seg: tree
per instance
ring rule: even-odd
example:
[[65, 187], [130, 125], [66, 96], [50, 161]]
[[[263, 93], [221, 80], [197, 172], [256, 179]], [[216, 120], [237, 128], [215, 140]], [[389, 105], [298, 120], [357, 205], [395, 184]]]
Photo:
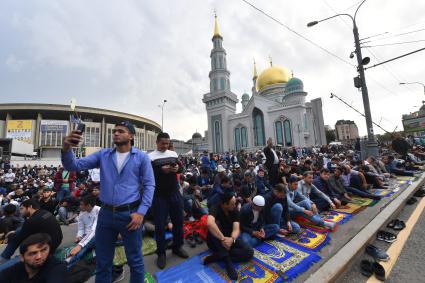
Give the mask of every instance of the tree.
[[335, 141], [336, 139], [335, 131], [332, 129], [325, 129], [326, 140], [328, 144], [329, 143]]

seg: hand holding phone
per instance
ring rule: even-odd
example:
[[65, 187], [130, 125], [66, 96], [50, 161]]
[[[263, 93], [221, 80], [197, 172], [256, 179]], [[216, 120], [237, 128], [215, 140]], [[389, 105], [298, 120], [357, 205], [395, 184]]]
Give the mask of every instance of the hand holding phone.
[[65, 137], [63, 144], [63, 151], [68, 151], [73, 147], [77, 147], [79, 143], [83, 140], [81, 131], [75, 130], [76, 131], [72, 131], [69, 135]]

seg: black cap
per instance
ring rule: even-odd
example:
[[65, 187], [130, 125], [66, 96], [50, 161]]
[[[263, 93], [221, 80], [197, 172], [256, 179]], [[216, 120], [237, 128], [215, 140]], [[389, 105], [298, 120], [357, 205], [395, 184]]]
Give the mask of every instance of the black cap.
[[136, 134], [136, 131], [134, 126], [131, 122], [127, 121], [123, 121], [123, 122], [118, 123], [114, 126], [123, 126], [127, 128], [132, 135]]

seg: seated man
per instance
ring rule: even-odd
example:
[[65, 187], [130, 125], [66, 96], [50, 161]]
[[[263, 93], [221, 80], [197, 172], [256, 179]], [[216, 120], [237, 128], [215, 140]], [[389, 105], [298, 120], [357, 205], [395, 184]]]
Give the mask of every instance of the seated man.
[[320, 215], [318, 214], [318, 210], [315, 204], [309, 199], [302, 194], [298, 189], [298, 178], [292, 175], [289, 180], [288, 205], [289, 213], [291, 217], [299, 215], [303, 216], [308, 219], [312, 222], [317, 225], [326, 227], [332, 230], [335, 226], [335, 223], [329, 222], [324, 221]]
[[50, 213], [54, 214], [58, 204], [58, 201], [55, 199], [54, 194], [54, 193], [51, 188], [44, 188], [42, 193], [42, 197], [40, 199], [40, 208], [50, 212]]
[[244, 174], [244, 178], [242, 182], [241, 192], [240, 196], [242, 197], [242, 202], [243, 204], [252, 202], [252, 198], [257, 194], [257, 188], [254, 179], [253, 172], [250, 170], [246, 170]]
[[51, 240], [49, 235], [44, 233], [38, 233], [31, 235], [20, 244], [20, 258], [21, 260], [1, 271], [0, 272], [0, 282], [41, 282], [48, 283], [67, 282], [67, 272], [65, 264], [59, 261], [51, 255], [50, 244], [51, 246]]
[[80, 202], [80, 213], [78, 217], [78, 230], [75, 242], [78, 243], [70, 252], [70, 258], [68, 262], [68, 268], [72, 267], [85, 253], [94, 247], [94, 240], [97, 222], [100, 207], [95, 205], [95, 201], [94, 197], [90, 196], [85, 196]]
[[237, 272], [233, 266], [232, 261], [237, 262], [245, 262], [250, 260], [253, 256], [254, 252], [252, 248], [239, 238], [240, 232], [239, 213], [236, 209], [236, 199], [234, 195], [230, 193], [221, 194], [220, 204], [211, 209], [207, 219], [208, 232], [207, 239], [207, 244], [213, 253], [204, 259], [204, 264], [207, 264], [218, 261], [224, 261], [227, 274], [231, 280], [237, 280], [238, 276]]
[[234, 193], [234, 191], [232, 187], [231, 179], [227, 176], [223, 176], [220, 181], [220, 185], [214, 187], [214, 188], [210, 196], [207, 201], [208, 210], [209, 209], [215, 206], [220, 203], [221, 194], [222, 195], [226, 192], [230, 192]]
[[403, 168], [401, 166], [400, 162], [394, 159], [394, 156], [390, 155], [386, 155], [388, 156], [384, 156], [382, 160], [384, 162], [386, 170], [390, 173], [393, 174], [401, 176], [414, 176], [414, 172], [412, 171], [406, 170]]
[[257, 174], [255, 178], [255, 182], [257, 189], [257, 194], [260, 195], [264, 196], [269, 189], [269, 184], [266, 178], [265, 177], [265, 172], [263, 168], [261, 167], [260, 167], [257, 172]]
[[318, 189], [313, 183], [313, 173], [310, 171], [308, 171], [303, 174], [303, 180], [299, 181], [298, 185], [298, 189], [304, 196], [312, 201], [316, 206], [319, 212], [331, 209], [335, 209], [336, 207], [333, 201], [325, 194]]
[[279, 227], [279, 234], [286, 235], [290, 233], [300, 233], [300, 226], [295, 221], [291, 221], [288, 208], [287, 193], [287, 186], [281, 183], [278, 183], [273, 187], [272, 191], [265, 195], [265, 216], [267, 224], [277, 224]]
[[[352, 168], [348, 165], [337, 167], [332, 177], [331, 175], [330, 182], [335, 183], [335, 187], [341, 188], [341, 186], [349, 193], [362, 197], [375, 199], [379, 200], [381, 197], [372, 194], [366, 191], [367, 186], [366, 180], [363, 174], [357, 171], [350, 169]], [[362, 184], [366, 184], [364, 188]], [[352, 186], [355, 185], [356, 187]]]
[[258, 195], [253, 198], [253, 203], [248, 203], [243, 206], [240, 211], [240, 221], [241, 237], [243, 241], [252, 247], [255, 247], [263, 241], [269, 239], [273, 237], [279, 232], [280, 228], [277, 224], [265, 224], [264, 213], [265, 200], [263, 196]]
[[347, 204], [349, 200], [347, 199], [342, 195], [340, 195], [334, 191], [329, 182], [330, 172], [330, 170], [326, 168], [321, 168], [319, 177], [315, 178], [313, 182], [314, 186], [329, 197], [333, 202], [338, 209], [341, 205], [345, 205]]
[[12, 204], [9, 204], [3, 207], [3, 215], [0, 219], [0, 234], [4, 234], [5, 237], [9, 232], [14, 231], [15, 231], [20, 227], [22, 226], [23, 220], [23, 219], [15, 215], [17, 210], [16, 206]]
[[21, 212], [22, 216], [27, 218], [22, 226], [22, 228], [17, 230], [14, 235], [9, 236], [8, 244], [1, 255], [0, 260], [0, 264], [9, 260], [23, 240], [33, 234], [40, 233], [45, 233], [49, 235], [51, 239], [50, 252], [53, 254], [61, 242], [63, 237], [61, 229], [56, 219], [50, 212], [40, 209], [40, 205], [38, 201], [34, 199], [30, 199], [23, 202], [21, 206]]

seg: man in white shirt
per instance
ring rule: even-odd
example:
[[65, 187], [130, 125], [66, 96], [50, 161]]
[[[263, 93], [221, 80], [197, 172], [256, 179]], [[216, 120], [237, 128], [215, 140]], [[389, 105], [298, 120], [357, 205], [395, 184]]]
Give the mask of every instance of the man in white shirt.
[[75, 242], [78, 243], [71, 251], [68, 260], [68, 269], [79, 260], [87, 252], [94, 247], [94, 240], [97, 222], [100, 207], [95, 205], [95, 201], [94, 197], [90, 196], [85, 196], [80, 202], [80, 213], [78, 217], [78, 230]]
[[9, 188], [10, 186], [14, 181], [15, 177], [15, 173], [12, 172], [12, 169], [9, 169], [7, 173], [5, 173], [4, 177], [4, 181], [7, 187]]

